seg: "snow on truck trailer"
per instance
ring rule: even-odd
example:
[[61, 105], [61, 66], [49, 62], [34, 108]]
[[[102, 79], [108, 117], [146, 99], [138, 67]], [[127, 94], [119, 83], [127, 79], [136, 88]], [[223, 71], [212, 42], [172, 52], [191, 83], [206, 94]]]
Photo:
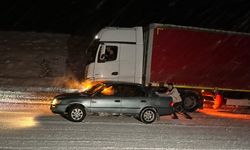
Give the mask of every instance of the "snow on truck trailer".
[[[148, 29], [144, 29], [144, 33], [142, 27], [124, 28], [108, 27], [101, 30], [95, 37], [98, 42], [98, 48], [94, 49], [96, 52], [95, 60], [87, 66], [86, 79], [97, 80], [104, 80], [123, 81], [137, 83], [141, 83], [147, 85], [159, 86], [159, 83], [173, 82], [180, 92], [184, 103], [184, 107], [189, 111], [193, 111], [202, 106], [207, 97], [211, 96], [220, 101], [219, 105], [226, 102], [232, 105], [244, 105], [249, 106], [250, 88], [250, 34], [200, 28], [158, 24], [151, 24]], [[112, 58], [107, 49], [112, 49]], [[230, 98], [231, 95], [235, 98]]]

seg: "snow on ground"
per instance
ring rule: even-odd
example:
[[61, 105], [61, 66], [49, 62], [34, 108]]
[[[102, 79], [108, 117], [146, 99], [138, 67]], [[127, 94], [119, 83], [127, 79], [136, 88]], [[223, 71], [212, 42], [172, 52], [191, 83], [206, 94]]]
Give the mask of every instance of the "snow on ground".
[[221, 116], [217, 114], [232, 114], [228, 112], [224, 112], [206, 109], [190, 114], [193, 118], [192, 120], [186, 119], [180, 115], [178, 120], [174, 120], [169, 116], [162, 116], [158, 122], [148, 125], [142, 123], [132, 117], [122, 116], [87, 116], [83, 122], [79, 123], [74, 123], [67, 120], [59, 115], [54, 114], [50, 112], [49, 106], [51, 98], [57, 94], [63, 92], [71, 92], [74, 91], [62, 88], [41, 88], [28, 87], [22, 88], [16, 87], [5, 87], [0, 90], [1, 99], [6, 102], [0, 103], [0, 149], [66, 149], [88, 149], [92, 150], [111, 149], [115, 150], [120, 149], [133, 149], [137, 150], [154, 149], [158, 150], [169, 149], [248, 149], [250, 146], [249, 137], [250, 129], [250, 115], [242, 114], [238, 114], [239, 118]]
[[59, 88], [51, 87], [43, 88], [41, 87], [37, 88], [31, 87], [27, 87], [19, 88], [21, 87], [13, 88], [15, 87], [9, 88], [5, 88], [7, 87], [1, 88], [0, 86], [0, 103], [21, 103], [41, 104], [48, 104], [51, 99], [56, 95], [60, 93], [73, 92], [78, 91], [75, 89]]
[[161, 120], [152, 124], [144, 124], [140, 122], [132, 117], [120, 116], [121, 117], [111, 116], [87, 116], [83, 122], [79, 123], [74, 123], [67, 120], [59, 115], [55, 115], [48, 112], [35, 112], [32, 110], [19, 112], [13, 111], [0, 111], [0, 149], [66, 149], [90, 149], [94, 150], [109, 149], [115, 150], [122, 149], [133, 149], [137, 150], [142, 149], [154, 149], [158, 150], [169, 149], [247, 149], [250, 147], [249, 120], [218, 118], [213, 116], [205, 115], [201, 113], [192, 113], [193, 119], [189, 120], [182, 117], [178, 120], [174, 120], [169, 116], [161, 117]]

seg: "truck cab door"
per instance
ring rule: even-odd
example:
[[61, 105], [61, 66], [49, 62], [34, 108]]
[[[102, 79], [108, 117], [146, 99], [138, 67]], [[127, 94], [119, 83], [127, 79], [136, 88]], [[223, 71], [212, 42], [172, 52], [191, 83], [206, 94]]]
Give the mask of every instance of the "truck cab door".
[[[134, 44], [120, 44], [120, 62], [119, 80], [119, 81], [134, 82], [135, 82], [135, 76], [136, 66], [136, 45]], [[141, 61], [139, 60], [137, 60], [137, 61]]]
[[119, 78], [119, 55], [120, 45], [118, 44], [113, 44], [109, 43], [107, 44], [101, 44], [98, 51], [94, 69], [94, 78], [97, 80], [112, 80], [117, 81]]

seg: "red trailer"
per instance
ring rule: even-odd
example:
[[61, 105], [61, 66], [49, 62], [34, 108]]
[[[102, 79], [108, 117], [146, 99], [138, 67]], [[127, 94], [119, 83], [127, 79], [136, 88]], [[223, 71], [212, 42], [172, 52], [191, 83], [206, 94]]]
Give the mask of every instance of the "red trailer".
[[150, 82], [163, 82], [170, 81], [178, 84], [199, 86], [230, 89], [250, 89], [250, 36], [247, 34], [223, 31], [203, 29], [199, 28], [191, 28], [174, 26], [164, 25], [158, 25], [153, 28], [152, 50], [151, 67], [151, 71]]
[[[196, 89], [196, 91], [208, 91], [213, 92], [214, 90], [218, 91], [225, 96], [232, 95], [232, 92], [247, 92], [242, 94], [249, 95], [250, 89], [250, 38], [249, 34], [243, 33], [225, 31], [208, 29], [191, 27], [187, 27], [171, 25], [153, 24], [150, 27], [148, 41], [148, 51], [146, 73], [146, 83], [172, 82], [177, 85], [177, 87], [184, 89]], [[245, 103], [249, 104], [249, 100]], [[246, 97], [242, 99], [249, 99]]]

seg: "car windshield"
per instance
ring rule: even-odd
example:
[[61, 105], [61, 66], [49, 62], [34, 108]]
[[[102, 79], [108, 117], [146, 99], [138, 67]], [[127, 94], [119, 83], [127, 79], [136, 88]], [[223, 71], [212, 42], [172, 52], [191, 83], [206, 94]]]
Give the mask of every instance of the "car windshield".
[[99, 90], [105, 86], [105, 84], [101, 83], [99, 83], [95, 85], [89, 89], [83, 92], [84, 93], [89, 94], [87, 95], [91, 95], [95, 93]]

